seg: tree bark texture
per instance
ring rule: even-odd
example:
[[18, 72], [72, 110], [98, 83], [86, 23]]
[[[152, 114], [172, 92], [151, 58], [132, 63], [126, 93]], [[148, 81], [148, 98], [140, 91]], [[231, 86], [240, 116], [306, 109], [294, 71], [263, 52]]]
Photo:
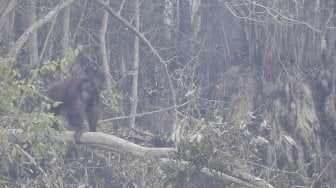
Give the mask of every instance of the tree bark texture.
[[[29, 57], [29, 61], [33, 68], [38, 61], [38, 45], [37, 34], [37, 30], [33, 30], [30, 37], [29, 38], [28, 43]], [[25, 2], [26, 8], [27, 14], [26, 12], [27, 16], [26, 18], [27, 20], [28, 26], [32, 25], [36, 20], [36, 5], [35, 0], [28, 0], [26, 1]]]
[[[132, 80], [132, 85], [130, 103], [131, 101], [130, 115], [134, 115], [137, 113], [138, 95], [138, 86], [139, 66], [139, 50], [140, 52], [139, 45], [139, 37], [137, 36], [135, 36], [134, 40], [133, 57], [133, 61]], [[135, 5], [134, 25], [134, 26], [140, 33], [140, 11], [139, 13], [140, 5], [139, 0], [135, 0], [134, 7]], [[130, 127], [135, 128], [135, 117], [132, 117], [130, 120]]]
[[[106, 33], [108, 30], [108, 25], [109, 15], [107, 11], [105, 10], [104, 9], [103, 14], [102, 23], [100, 33], [100, 48], [101, 56], [106, 83], [106, 89], [109, 96], [112, 96], [112, 79], [110, 69], [110, 65], [106, 45]], [[106, 4], [109, 4], [109, 0], [105, 0]]]

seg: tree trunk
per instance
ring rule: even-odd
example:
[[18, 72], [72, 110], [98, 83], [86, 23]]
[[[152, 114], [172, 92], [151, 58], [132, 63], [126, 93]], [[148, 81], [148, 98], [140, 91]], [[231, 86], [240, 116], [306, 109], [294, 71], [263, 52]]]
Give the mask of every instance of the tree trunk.
[[[139, 64], [139, 40], [138, 36], [135, 36], [134, 43], [134, 52], [133, 67], [132, 82], [131, 101], [130, 99], [131, 103], [130, 115], [134, 115], [137, 113], [138, 93], [138, 76], [139, 70], [138, 72]], [[139, 11], [140, 7], [139, 0], [135, 0], [135, 15], [134, 24], [135, 28], [139, 31], [140, 29], [140, 15]], [[130, 127], [135, 128], [135, 117], [132, 117], [130, 120]]]
[[9, 45], [12, 39], [13, 27], [13, 18], [14, 14], [12, 10], [14, 10], [16, 3], [16, 1], [14, 0], [6, 0], [4, 1], [0, 1], [0, 43], [0, 47], [4, 49], [7, 53], [9, 46]]
[[[37, 38], [37, 30], [33, 30], [30, 37], [29, 38], [28, 42], [29, 56], [29, 61], [30, 65], [34, 66], [38, 61], [38, 57]], [[27, 0], [26, 2], [27, 20], [28, 26], [32, 25], [36, 20], [36, 7], [35, 0]]]
[[64, 8], [63, 12], [62, 27], [62, 43], [61, 41], [62, 49], [61, 56], [62, 58], [66, 57], [67, 52], [69, 48], [69, 31], [70, 13], [70, 6], [69, 6], [65, 8]]
[[[106, 35], [108, 23], [109, 14], [108, 13], [105, 9], [104, 11], [102, 20], [102, 24], [100, 34], [100, 51], [101, 51], [103, 67], [106, 80], [107, 93], [110, 97], [110, 95], [112, 92], [112, 80], [110, 72], [110, 67], [107, 53], [106, 44]], [[108, 4], [109, 2], [109, 0], [104, 1]]]
[[58, 12], [66, 7], [67, 7], [75, 0], [68, 0], [64, 1], [54, 8], [47, 14], [41, 19], [38, 20], [29, 26], [19, 38], [13, 45], [10, 49], [8, 55], [8, 57], [16, 58], [23, 46], [27, 41], [30, 37], [30, 36], [33, 32], [41, 27], [51, 20]]

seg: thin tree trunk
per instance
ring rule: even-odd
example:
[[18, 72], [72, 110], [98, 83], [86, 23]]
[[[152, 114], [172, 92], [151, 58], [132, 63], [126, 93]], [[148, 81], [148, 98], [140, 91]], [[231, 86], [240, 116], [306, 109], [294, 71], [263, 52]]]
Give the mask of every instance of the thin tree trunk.
[[62, 46], [62, 50], [61, 55], [63, 59], [66, 55], [69, 48], [69, 31], [70, 13], [70, 6], [69, 6], [65, 8], [64, 8], [63, 12], [62, 29], [62, 40], [61, 44]]
[[[110, 67], [107, 53], [106, 44], [106, 35], [108, 23], [109, 14], [105, 9], [104, 11], [102, 20], [102, 24], [100, 33], [100, 49], [102, 56], [102, 60], [104, 72], [106, 80], [106, 83], [108, 95], [110, 95], [112, 92], [112, 80], [110, 72]], [[105, 0], [105, 3], [109, 4], [109, 0]]]
[[8, 0], [4, 1], [0, 1], [0, 32], [1, 42], [0, 46], [6, 53], [9, 48], [10, 45], [9, 45], [12, 41], [13, 26], [14, 10], [16, 4], [16, 0]]
[[33, 32], [41, 27], [51, 20], [58, 12], [66, 7], [67, 7], [75, 0], [66, 0], [64, 1], [63, 1], [57, 6], [51, 10], [48, 14], [44, 16], [44, 18], [38, 20], [29, 26], [26, 30], [13, 45], [11, 49], [9, 50], [8, 57], [16, 58], [23, 46], [27, 41], [30, 37]]
[[[53, 47], [53, 43], [51, 39], [52, 34], [53, 36], [54, 27], [56, 22], [56, 18], [52, 23], [49, 29], [47, 36], [45, 37], [42, 50], [40, 52], [39, 57], [39, 61], [41, 61], [45, 56], [46, 50], [48, 55], [52, 54], [52, 52], [49, 52], [52, 51]], [[47, 51], [48, 49], [49, 51]]]
[[[130, 115], [134, 115], [137, 113], [138, 93], [138, 76], [139, 70], [138, 72], [139, 64], [139, 37], [137, 36], [135, 36], [134, 45], [134, 54], [133, 69], [133, 73], [131, 97], [131, 104]], [[141, 30], [140, 29], [140, 12], [139, 14], [140, 5], [139, 0], [135, 0], [135, 14], [134, 25], [137, 31]], [[135, 128], [135, 117], [132, 117], [130, 120], [130, 126], [131, 128]]]
[[0, 2], [0, 21], [1, 21], [15, 8], [16, 0], [4, 0]]
[[105, 10], [106, 10], [116, 19], [121, 23], [132, 31], [149, 49], [153, 54], [159, 61], [159, 62], [163, 67], [165, 71], [164, 72], [169, 86], [172, 103], [173, 111], [172, 109], [173, 130], [172, 139], [175, 143], [179, 143], [180, 142], [181, 134], [182, 128], [181, 130], [181, 125], [177, 123], [177, 110], [176, 93], [171, 79], [169, 74], [168, 67], [166, 61], [164, 61], [158, 52], [153, 46], [149, 40], [126, 20], [123, 18], [103, 1], [101, 0], [96, 1], [103, 6]]
[[[29, 56], [29, 61], [30, 65], [33, 65], [37, 63], [38, 61], [38, 57], [37, 38], [37, 30], [33, 30], [30, 37], [29, 38], [28, 42]], [[36, 7], [35, 0], [27, 0], [26, 3], [27, 18], [28, 26], [32, 25], [36, 20]]]

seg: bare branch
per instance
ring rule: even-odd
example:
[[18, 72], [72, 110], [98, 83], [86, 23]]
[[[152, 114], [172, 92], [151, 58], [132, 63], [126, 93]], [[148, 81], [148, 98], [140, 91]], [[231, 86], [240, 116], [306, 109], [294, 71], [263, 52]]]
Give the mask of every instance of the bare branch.
[[101, 123], [105, 123], [110, 121], [114, 121], [124, 119], [128, 119], [134, 117], [139, 117], [148, 115], [161, 112], [170, 110], [174, 108], [179, 108], [184, 106], [191, 102], [191, 100], [188, 101], [182, 104], [177, 106], [173, 106], [165, 108], [158, 110], [148, 112], [144, 112], [139, 114], [137, 114], [126, 116], [113, 117], [113, 118], [106, 119], [99, 121], [99, 125]]
[[[139, 156], [166, 156], [171, 152], [176, 152], [175, 148], [149, 148], [141, 146], [115, 136], [99, 132], [86, 132], [88, 133], [83, 133], [80, 139], [80, 142], [91, 146], [117, 152], [124, 153], [128, 153]], [[72, 131], [66, 131], [57, 137], [58, 140], [69, 140], [74, 141], [74, 132]]]
[[19, 146], [17, 145], [16, 144], [16, 148], [20, 150], [21, 154], [22, 154], [28, 158], [31, 164], [32, 164], [36, 167], [37, 167], [38, 170], [45, 175], [45, 173], [43, 169], [39, 166], [35, 159], [35, 158], [32, 157], [32, 156]]
[[173, 135], [173, 140], [177, 142], [179, 142], [179, 137], [180, 137], [179, 133], [180, 127], [176, 127], [179, 126], [176, 122], [177, 118], [176, 97], [176, 93], [171, 80], [170, 77], [167, 66], [166, 62], [165, 62], [157, 51], [151, 44], [149, 40], [141, 33], [126, 20], [123, 18], [103, 1], [104, 0], [97, 0], [98, 3], [102, 5], [104, 9], [108, 11], [111, 15], [125, 26], [131, 30], [135, 35], [139, 37], [139, 38], [150, 50], [163, 66], [165, 71], [164, 71], [167, 78], [171, 96], [172, 104], [174, 110], [173, 111], [173, 134], [176, 134], [175, 136]]
[[[80, 139], [80, 143], [98, 148], [121, 153], [127, 153], [138, 156], [165, 157], [172, 153], [176, 152], [176, 148], [162, 148], [164, 147], [156, 148], [150, 148], [141, 146], [121, 138], [112, 135], [99, 132], [87, 132], [83, 133]], [[70, 141], [74, 142], [74, 131], [66, 131], [59, 134], [55, 136], [56, 140], [61, 141]], [[0, 131], [0, 136], [5, 136], [7, 137], [13, 134], [18, 135], [23, 134], [23, 131], [20, 129], [4, 129]], [[37, 135], [36, 138], [38, 140], [42, 140], [46, 138], [40, 135]]]
[[45, 24], [49, 22], [52, 18], [56, 16], [58, 12], [71, 4], [71, 3], [76, 0], [66, 0], [61, 3], [52, 10], [43, 18], [35, 22], [30, 26], [28, 28], [19, 38], [15, 43], [11, 49], [9, 50], [8, 57], [11, 57], [15, 59], [23, 46], [27, 41], [32, 33], [36, 30], [41, 27]]
[[205, 167], [201, 169], [202, 173], [204, 173], [210, 176], [220, 178], [220, 179], [228, 181], [233, 182], [244, 187], [251, 188], [274, 188], [272, 185], [261, 179], [253, 176], [249, 175], [243, 178], [239, 178], [217, 171], [207, 168], [205, 168]]
[[16, 3], [17, 2], [13, 0], [11, 0], [13, 1], [9, 1], [5, 9], [1, 15], [0, 19], [0, 23], [15, 7]]
[[[267, 23], [291, 24], [294, 24], [303, 25], [317, 32], [321, 32], [321, 31], [310, 24], [306, 22], [300, 21], [298, 19], [292, 18], [292, 15], [288, 15], [288, 16], [284, 14], [279, 10], [275, 8], [269, 7], [255, 1], [248, 0], [242, 1], [245, 3], [239, 3], [230, 1], [228, 2], [222, 0], [218, 0], [219, 2], [224, 4], [228, 9], [234, 17], [241, 19], [247, 20], [251, 20], [256, 22]], [[236, 11], [241, 12], [243, 11], [239, 11], [240, 7], [248, 7], [251, 5], [258, 7], [265, 11], [259, 12], [249, 12], [247, 15], [241, 16], [238, 15]], [[268, 15], [273, 19], [271, 20], [263, 19], [256, 17], [257, 13], [265, 16]], [[283, 21], [278, 21], [281, 20]]]

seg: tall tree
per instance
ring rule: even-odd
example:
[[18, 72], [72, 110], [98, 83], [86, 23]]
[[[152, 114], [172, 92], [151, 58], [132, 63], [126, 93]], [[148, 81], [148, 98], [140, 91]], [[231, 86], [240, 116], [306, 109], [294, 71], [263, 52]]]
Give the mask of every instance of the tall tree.
[[61, 45], [62, 47], [61, 56], [63, 59], [66, 55], [69, 49], [70, 33], [70, 14], [70, 6], [63, 8], [62, 26], [62, 33]]
[[[133, 62], [132, 79], [131, 98], [131, 100], [130, 98], [131, 104], [130, 115], [134, 115], [137, 113], [138, 95], [138, 85], [139, 65], [139, 37], [137, 36], [135, 36], [134, 41], [133, 54]], [[135, 7], [134, 26], [136, 29], [136, 30], [140, 32], [140, 5], [139, 0], [135, 0], [135, 4], [134, 2]], [[130, 120], [130, 127], [135, 128], [135, 117], [132, 117]]]
[[[29, 63], [32, 65], [36, 64], [38, 61], [38, 47], [37, 34], [37, 30], [33, 30], [31, 33], [31, 37], [30, 35], [28, 42], [29, 58]], [[26, 2], [25, 0], [25, 5], [27, 17], [27, 26], [29, 26], [33, 25], [36, 21], [36, 5], [35, 0], [27, 0]]]
[[[106, 33], [108, 28], [109, 14], [106, 10], [103, 10], [103, 15], [101, 28], [100, 33], [100, 50], [102, 58], [102, 61], [105, 78], [106, 84], [106, 89], [109, 97], [110, 95], [111, 97], [112, 89], [112, 79], [110, 69], [109, 59], [106, 46]], [[105, 0], [105, 4], [109, 4], [109, 0]]]

